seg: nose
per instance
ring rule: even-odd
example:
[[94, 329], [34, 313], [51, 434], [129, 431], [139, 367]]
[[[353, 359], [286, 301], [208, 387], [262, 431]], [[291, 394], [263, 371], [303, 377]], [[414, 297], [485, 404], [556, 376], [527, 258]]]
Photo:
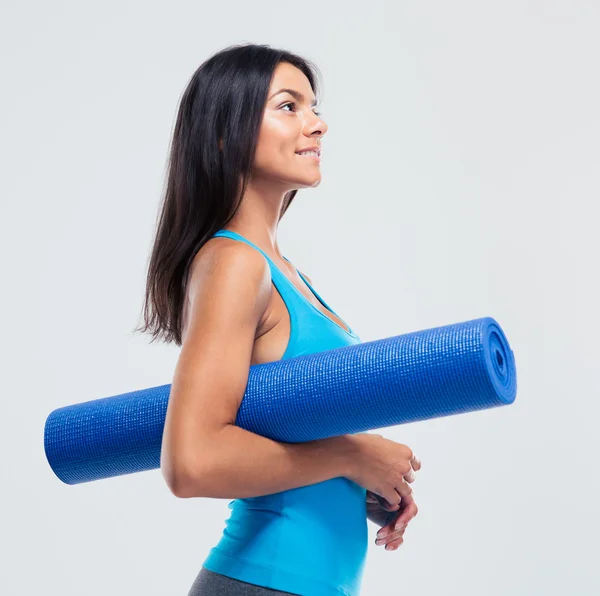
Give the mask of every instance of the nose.
[[327, 125], [321, 117], [317, 115], [312, 112], [313, 116], [309, 118], [306, 122], [305, 128], [303, 132], [306, 136], [311, 137], [316, 136], [320, 138], [326, 133], [328, 129]]

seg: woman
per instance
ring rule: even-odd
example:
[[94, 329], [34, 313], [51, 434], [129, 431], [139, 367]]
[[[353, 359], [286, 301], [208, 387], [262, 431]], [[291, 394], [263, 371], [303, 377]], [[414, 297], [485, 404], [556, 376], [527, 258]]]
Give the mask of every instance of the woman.
[[170, 490], [178, 497], [230, 498], [231, 515], [219, 544], [212, 548], [187, 596], [293, 594], [308, 595], [359, 594], [367, 545], [367, 518], [378, 524], [387, 535], [379, 543], [395, 548], [402, 542], [403, 528], [395, 529], [394, 521], [406, 523], [417, 513], [410, 484], [421, 464], [408, 447], [374, 434], [361, 433], [296, 444], [278, 443], [234, 425], [252, 365], [360, 343], [358, 335], [316, 294], [311, 281], [282, 256], [277, 243], [277, 226], [299, 189], [319, 185], [321, 140], [328, 127], [316, 110], [316, 67], [296, 55], [262, 45], [235, 45], [212, 56], [197, 69], [183, 94], [174, 131], [165, 198], [149, 266], [144, 314], [145, 327], [182, 347], [172, 383], [162, 442], [161, 469]]

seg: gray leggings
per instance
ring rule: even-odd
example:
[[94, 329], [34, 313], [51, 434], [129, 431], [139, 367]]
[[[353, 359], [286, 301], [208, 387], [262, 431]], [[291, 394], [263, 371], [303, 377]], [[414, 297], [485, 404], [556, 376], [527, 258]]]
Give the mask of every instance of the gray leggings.
[[240, 581], [211, 571], [202, 567], [193, 584], [187, 596], [294, 596], [292, 593], [280, 591]]

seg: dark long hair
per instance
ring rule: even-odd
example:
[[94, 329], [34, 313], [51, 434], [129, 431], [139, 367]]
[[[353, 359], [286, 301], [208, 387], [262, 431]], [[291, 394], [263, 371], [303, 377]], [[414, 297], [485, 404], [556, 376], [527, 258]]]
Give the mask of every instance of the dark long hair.
[[[241, 44], [228, 47], [209, 57], [193, 74], [181, 98], [170, 148], [164, 197], [158, 218], [154, 243], [149, 259], [143, 311], [144, 325], [132, 331], [152, 332], [151, 343], [161, 335], [167, 343], [174, 341], [179, 347], [182, 343], [182, 314], [190, 266], [198, 250], [235, 215], [248, 184], [254, 160], [258, 135], [274, 70], [280, 61], [290, 63], [305, 73], [316, 97], [319, 71], [313, 63], [292, 53], [265, 45]], [[289, 207], [298, 190], [292, 190], [286, 194], [280, 215], [280, 219]], [[223, 140], [222, 151], [218, 143]]]

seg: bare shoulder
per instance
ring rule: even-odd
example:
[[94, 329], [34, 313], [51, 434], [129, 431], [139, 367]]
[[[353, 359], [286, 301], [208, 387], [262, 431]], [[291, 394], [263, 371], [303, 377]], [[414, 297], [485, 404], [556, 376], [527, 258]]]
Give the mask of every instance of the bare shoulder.
[[190, 278], [198, 281], [202, 278], [216, 274], [230, 273], [243, 274], [243, 278], [262, 278], [270, 275], [268, 263], [264, 256], [251, 246], [239, 241], [224, 237], [216, 237], [208, 240], [201, 248], [195, 256], [191, 265]]
[[232, 309], [238, 312], [251, 310], [251, 315], [262, 317], [268, 305], [271, 294], [271, 280], [269, 264], [261, 253], [245, 243], [224, 237], [215, 237], [207, 241], [196, 254], [191, 264], [187, 291], [186, 312], [194, 312], [194, 305], [203, 304], [202, 308], [212, 311], [214, 307], [220, 309]]

